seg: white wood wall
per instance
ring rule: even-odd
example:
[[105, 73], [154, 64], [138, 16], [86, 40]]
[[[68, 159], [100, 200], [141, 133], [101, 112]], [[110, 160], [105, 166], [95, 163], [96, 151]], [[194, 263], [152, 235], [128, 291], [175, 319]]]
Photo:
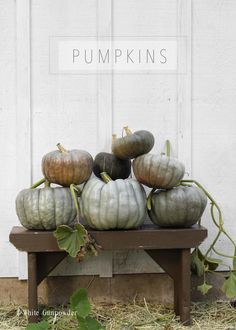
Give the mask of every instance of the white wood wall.
[[[18, 224], [14, 208], [14, 202], [17, 191], [27, 186], [41, 177], [41, 158], [47, 152], [54, 149], [57, 142], [61, 142], [65, 147], [86, 149], [94, 156], [101, 150], [109, 151], [111, 132], [120, 134], [122, 125], [127, 124], [134, 130], [144, 128], [151, 130], [156, 138], [155, 152], [160, 152], [166, 138], [170, 139], [179, 158], [186, 163], [188, 173], [207, 187], [222, 207], [226, 227], [236, 236], [236, 229], [234, 225], [236, 210], [234, 187], [236, 183], [235, 171], [236, 165], [236, 113], [234, 109], [236, 98], [235, 74], [236, 70], [236, 39], [234, 33], [236, 26], [236, 1], [203, 0], [75, 0], [0, 0], [0, 137], [1, 147], [0, 170], [0, 205], [2, 218], [0, 228], [0, 258], [1, 262], [0, 277], [19, 276], [23, 279], [26, 275], [26, 267], [24, 255], [20, 255], [8, 242], [8, 235], [12, 226]], [[187, 41], [186, 46], [187, 62], [185, 75], [58, 75], [49, 73], [49, 36], [79, 36], [81, 35], [100, 36], [185, 36]], [[123, 253], [118, 251], [113, 253], [104, 253], [99, 257], [79, 265], [68, 259], [55, 270], [54, 274], [99, 274], [103, 276], [110, 276], [114, 273], [147, 272], [161, 271], [144, 253]], [[213, 233], [208, 212], [204, 217], [204, 221]], [[220, 246], [230, 252], [231, 246], [222, 239]]]

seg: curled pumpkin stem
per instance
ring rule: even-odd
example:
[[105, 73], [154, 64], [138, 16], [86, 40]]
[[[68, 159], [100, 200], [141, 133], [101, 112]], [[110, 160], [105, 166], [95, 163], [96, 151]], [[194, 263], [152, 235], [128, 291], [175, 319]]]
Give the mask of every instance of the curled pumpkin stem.
[[113, 146], [117, 138], [117, 135], [116, 134], [112, 134], [112, 146]]
[[101, 174], [100, 172], [100, 175], [102, 179], [105, 183], [107, 183], [113, 180], [111, 178], [106, 172], [102, 172]]
[[130, 130], [128, 126], [124, 126], [122, 131], [122, 135], [123, 137], [123, 132], [127, 133], [125, 134], [128, 135], [132, 135], [132, 131]]
[[68, 152], [60, 143], [56, 143], [58, 144], [56, 145], [60, 152], [63, 153], [68, 153]]

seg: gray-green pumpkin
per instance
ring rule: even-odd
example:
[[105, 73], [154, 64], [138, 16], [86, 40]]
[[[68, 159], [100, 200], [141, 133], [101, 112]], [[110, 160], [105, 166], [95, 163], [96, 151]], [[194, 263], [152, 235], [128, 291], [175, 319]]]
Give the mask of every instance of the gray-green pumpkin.
[[153, 223], [154, 223], [161, 227], [190, 227], [196, 223], [201, 217], [206, 207], [207, 202], [207, 198], [201, 189], [193, 186], [179, 186], [169, 190], [160, 190], [150, 194], [149, 199], [150, 206], [149, 215]]
[[112, 147], [112, 151], [114, 155], [121, 159], [132, 159], [140, 155], [147, 153], [153, 148], [155, 140], [153, 135], [151, 132], [144, 130], [140, 130], [133, 133], [132, 133], [128, 127], [123, 128], [126, 134], [126, 136], [120, 138], [116, 138], [116, 135], [113, 135]]
[[177, 185], [183, 177], [185, 172], [185, 168], [183, 164], [177, 159], [173, 157], [162, 155], [145, 154], [138, 157], [132, 163], [134, 174], [137, 180], [141, 183], [149, 187], [154, 188], [169, 189]]
[[[134, 179], [124, 179], [126, 180], [118, 179], [114, 181], [109, 179], [105, 182], [99, 178], [93, 177], [85, 185], [81, 195], [80, 204], [82, 216], [91, 227], [99, 230], [120, 229], [127, 229], [139, 227], [143, 224], [146, 213], [146, 195], [142, 186]], [[107, 176], [101, 175], [106, 180]]]
[[58, 226], [63, 224], [66, 225], [72, 225], [74, 222], [77, 214], [75, 206], [72, 198], [71, 193], [69, 188], [59, 187], [52, 188], [48, 186], [38, 189], [25, 189], [20, 192], [17, 196], [16, 201], [16, 212], [19, 219], [22, 225], [23, 226], [28, 229], [41, 230], [54, 230]]

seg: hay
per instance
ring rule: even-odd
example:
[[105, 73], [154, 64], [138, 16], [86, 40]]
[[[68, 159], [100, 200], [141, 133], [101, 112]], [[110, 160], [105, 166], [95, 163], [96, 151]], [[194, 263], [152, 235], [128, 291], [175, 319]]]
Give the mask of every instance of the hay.
[[[97, 318], [104, 326], [108, 330], [171, 330], [188, 329], [179, 323], [178, 319], [174, 314], [171, 306], [166, 306], [154, 304], [148, 304], [145, 300], [142, 302], [135, 302], [126, 305], [122, 304], [117, 304], [111, 305], [105, 304], [93, 305], [93, 316]], [[192, 325], [190, 328], [193, 330], [231, 330], [236, 329], [236, 309], [227, 302], [219, 302], [210, 303], [198, 303], [192, 305]], [[6, 330], [10, 329], [19, 330], [23, 330], [27, 324], [26, 306], [8, 306], [6, 307], [0, 307], [0, 330]], [[42, 317], [50, 323], [52, 330], [69, 330], [76, 329], [76, 324], [74, 316], [65, 308], [60, 307], [58, 308], [51, 308], [43, 309], [44, 314], [49, 314]], [[56, 309], [57, 314], [53, 313]]]

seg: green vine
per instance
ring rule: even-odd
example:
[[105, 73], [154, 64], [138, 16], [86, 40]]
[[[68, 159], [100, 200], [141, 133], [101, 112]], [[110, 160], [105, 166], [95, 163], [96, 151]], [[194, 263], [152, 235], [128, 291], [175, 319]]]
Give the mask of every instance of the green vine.
[[[227, 233], [225, 229], [221, 210], [219, 206], [215, 200], [210, 194], [200, 183], [195, 180], [181, 180], [179, 185], [187, 185], [194, 184], [203, 191], [210, 201], [211, 205], [210, 212], [212, 220], [215, 225], [218, 229], [218, 231], [215, 237], [211, 243], [205, 254], [202, 254], [199, 248], [195, 249], [192, 254], [192, 271], [198, 275], [203, 277], [204, 280], [202, 285], [198, 286], [198, 290], [205, 294], [212, 288], [212, 285], [206, 283], [205, 274], [208, 272], [214, 272], [217, 268], [223, 262], [219, 259], [213, 259], [208, 257], [211, 252], [223, 257], [233, 259], [233, 264], [229, 275], [224, 282], [222, 289], [229, 298], [232, 298], [236, 296], [236, 244], [231, 236]], [[228, 255], [224, 253], [218, 251], [215, 246], [219, 239], [222, 234], [229, 239], [234, 248], [234, 255]], [[215, 209], [217, 212], [217, 217], [215, 214]], [[199, 225], [201, 224], [201, 220], [199, 220]]]
[[77, 199], [81, 194], [80, 190], [78, 190], [78, 188], [73, 184], [70, 185], [70, 190], [72, 198], [73, 198], [74, 204], [76, 208], [77, 214], [78, 224], [80, 221], [80, 212], [78, 203]]
[[54, 236], [56, 237], [58, 244], [59, 248], [65, 250], [70, 256], [75, 258], [79, 261], [83, 260], [86, 255], [93, 255], [97, 256], [98, 252], [101, 248], [89, 234], [85, 228], [80, 222], [80, 210], [79, 206], [78, 199], [81, 195], [82, 192], [78, 186], [74, 184], [70, 184], [70, 189], [71, 195], [76, 209], [77, 215], [77, 222], [74, 227], [70, 227], [66, 225], [62, 225], [58, 226], [54, 232]]

